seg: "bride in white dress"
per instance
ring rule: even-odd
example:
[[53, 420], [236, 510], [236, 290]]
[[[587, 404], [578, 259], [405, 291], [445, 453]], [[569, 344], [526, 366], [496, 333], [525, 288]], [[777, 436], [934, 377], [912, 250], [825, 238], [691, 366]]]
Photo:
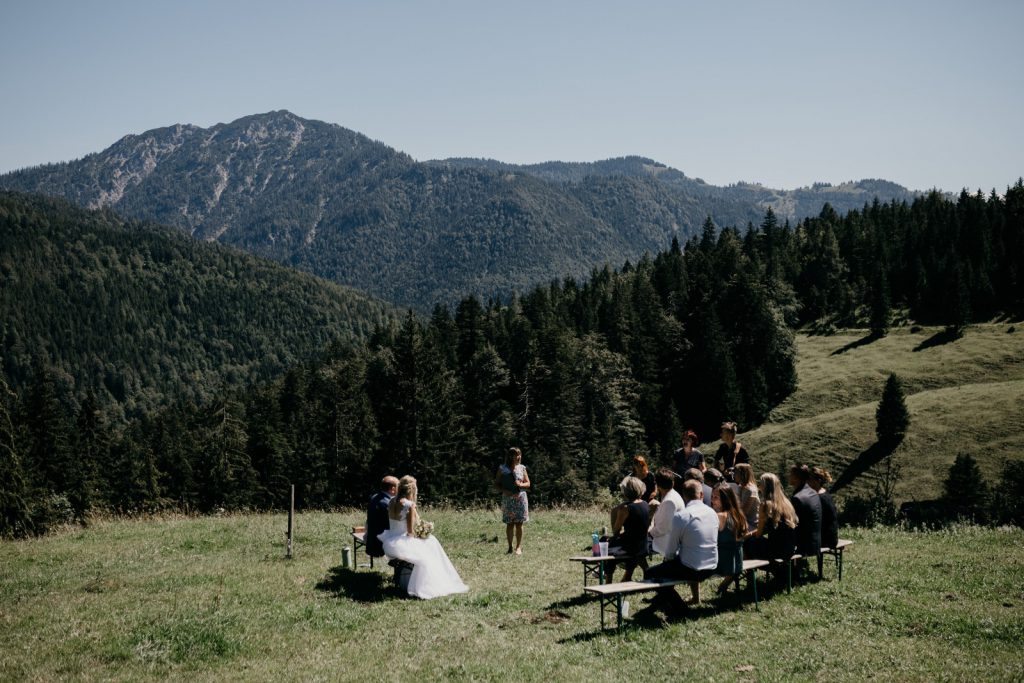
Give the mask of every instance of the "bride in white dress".
[[432, 534], [423, 540], [414, 535], [417, 514], [415, 502], [417, 493], [416, 480], [410, 476], [401, 477], [397, 492], [388, 505], [390, 528], [378, 536], [388, 557], [400, 559], [413, 565], [408, 587], [409, 595], [423, 599], [429, 599], [446, 595], [465, 592], [470, 589], [462, 581], [437, 539]]

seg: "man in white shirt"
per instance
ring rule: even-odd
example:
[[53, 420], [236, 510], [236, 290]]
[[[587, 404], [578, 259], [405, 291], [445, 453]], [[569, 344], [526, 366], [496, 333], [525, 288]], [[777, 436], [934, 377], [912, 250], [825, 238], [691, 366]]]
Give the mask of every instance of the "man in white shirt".
[[674, 488], [675, 476], [673, 472], [665, 468], [661, 468], [655, 472], [655, 483], [660, 502], [653, 516], [649, 531], [653, 549], [667, 560], [672, 559], [676, 552], [676, 546], [668, 544], [667, 540], [672, 528], [672, 520], [677, 511], [683, 509], [684, 505], [683, 499]]
[[[718, 563], [717, 537], [718, 533], [718, 518], [714, 510], [703, 503], [703, 493], [700, 481], [690, 480], [683, 485], [683, 496], [685, 506], [674, 513], [670, 532], [664, 540], [666, 561], [648, 570], [645, 574], [645, 580], [689, 580], [693, 598], [690, 603], [695, 604], [700, 602], [699, 583], [713, 573]], [[687, 606], [671, 587], [658, 592], [655, 604], [680, 607]]]

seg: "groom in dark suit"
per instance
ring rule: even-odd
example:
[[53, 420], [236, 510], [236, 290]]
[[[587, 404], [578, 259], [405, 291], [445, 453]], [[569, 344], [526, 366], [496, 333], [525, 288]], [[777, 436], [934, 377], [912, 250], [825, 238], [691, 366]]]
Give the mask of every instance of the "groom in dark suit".
[[368, 508], [365, 529], [365, 549], [368, 556], [375, 557], [384, 557], [383, 545], [377, 536], [390, 528], [388, 505], [396, 493], [399, 482], [396, 477], [389, 475], [384, 477], [381, 483], [381, 490], [371, 496]]
[[810, 470], [806, 465], [795, 465], [790, 469], [789, 482], [795, 492], [790, 499], [798, 518], [798, 525], [796, 530], [797, 540], [797, 552], [806, 558], [816, 557], [821, 548], [821, 531], [822, 509], [820, 499], [816, 491], [808, 485]]

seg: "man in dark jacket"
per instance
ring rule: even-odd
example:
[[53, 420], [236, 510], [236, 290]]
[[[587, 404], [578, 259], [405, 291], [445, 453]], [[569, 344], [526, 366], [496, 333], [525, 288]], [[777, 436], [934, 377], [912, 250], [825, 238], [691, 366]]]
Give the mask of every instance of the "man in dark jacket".
[[384, 556], [383, 547], [378, 535], [389, 529], [390, 523], [389, 519], [388, 506], [391, 500], [396, 493], [399, 482], [396, 477], [389, 475], [384, 477], [381, 483], [381, 490], [371, 496], [368, 508], [364, 539], [367, 556], [380, 557]]
[[810, 470], [806, 465], [795, 465], [789, 470], [789, 485], [794, 489], [794, 493], [790, 500], [798, 517], [798, 523], [796, 531], [797, 541], [797, 552], [805, 557], [816, 557], [821, 548], [821, 534], [822, 506], [817, 492], [808, 485]]

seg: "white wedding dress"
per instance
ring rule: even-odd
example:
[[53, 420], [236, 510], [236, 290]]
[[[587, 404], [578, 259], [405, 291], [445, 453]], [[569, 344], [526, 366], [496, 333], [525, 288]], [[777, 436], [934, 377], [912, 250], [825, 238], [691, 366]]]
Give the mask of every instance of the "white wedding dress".
[[407, 519], [413, 503], [408, 500], [403, 500], [399, 519], [390, 519], [390, 528], [378, 536], [388, 557], [402, 560], [413, 565], [408, 587], [409, 595], [423, 599], [429, 599], [451, 594], [467, 592], [469, 588], [462, 581], [438, 540], [432, 535], [424, 540], [407, 534]]

